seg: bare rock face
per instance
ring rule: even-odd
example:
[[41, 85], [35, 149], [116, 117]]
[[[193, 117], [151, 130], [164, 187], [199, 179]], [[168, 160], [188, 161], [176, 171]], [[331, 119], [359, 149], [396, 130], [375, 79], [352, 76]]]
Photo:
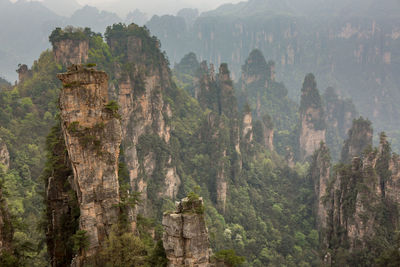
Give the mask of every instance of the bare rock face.
[[163, 217], [162, 223], [165, 231], [163, 237], [163, 243], [168, 260], [168, 267], [207, 267], [211, 266], [210, 261], [211, 251], [209, 243], [208, 231], [205, 223], [203, 202], [202, 198], [194, 198], [185, 198], [176, 204], [176, 211], [172, 213], [165, 213]]
[[246, 140], [247, 142], [251, 142], [253, 139], [253, 133], [252, 118], [252, 114], [250, 109], [249, 111], [245, 112], [244, 116], [243, 117], [242, 136], [242, 138]]
[[308, 74], [305, 78], [303, 85], [302, 92], [300, 108], [300, 117], [301, 123], [299, 140], [300, 150], [300, 159], [304, 160], [311, 156], [317, 148], [318, 149], [321, 142], [325, 142], [326, 129], [324, 113], [322, 106], [321, 98], [317, 89], [314, 74]]
[[[141, 192], [142, 203], [138, 207], [139, 211], [147, 215], [155, 214], [150, 205], [152, 201], [163, 197], [174, 199], [178, 191], [181, 182], [170, 154], [161, 155], [160, 153], [155, 153], [155, 146], [164, 147], [168, 146], [170, 142], [171, 127], [168, 122], [172, 114], [169, 104], [165, 102], [163, 97], [166, 89], [171, 87], [171, 79], [166, 59], [159, 50], [158, 43], [154, 43], [150, 36], [143, 33], [140, 37], [132, 32], [143, 30], [134, 24], [127, 26], [132, 31], [123, 36], [112, 36], [107, 40], [112, 52], [116, 56], [124, 55], [124, 65], [116, 64], [115, 69], [115, 75], [118, 81], [117, 88], [117, 97], [120, 108], [119, 112], [121, 116], [122, 130], [122, 142], [125, 154], [125, 160], [129, 173], [131, 186], [133, 190]], [[155, 185], [154, 180], [158, 180], [160, 184], [157, 190], [153, 189]], [[153, 50], [151, 55], [148, 49]], [[152, 198], [151, 202], [148, 197]]]
[[272, 120], [270, 116], [266, 114], [267, 115], [264, 115], [261, 122], [262, 126], [263, 134], [263, 142], [265, 147], [272, 151], [274, 151], [274, 130]]
[[32, 76], [32, 72], [28, 67], [26, 64], [21, 64], [23, 65], [19, 65], [19, 67], [17, 71], [16, 71], [18, 74], [18, 82], [20, 83], [24, 81], [26, 79], [31, 77]]
[[79, 228], [79, 217], [80, 211], [78, 202], [75, 195], [70, 193], [75, 191], [72, 187], [74, 179], [71, 163], [66, 152], [66, 147], [64, 137], [60, 126], [53, 129], [48, 141], [48, 149], [52, 156], [51, 165], [52, 163], [52, 169], [47, 179], [46, 188], [46, 212], [48, 224], [46, 233], [47, 247], [50, 258], [50, 263], [52, 267], [70, 266], [72, 259], [75, 254], [68, 242]]
[[316, 205], [317, 223], [320, 233], [321, 248], [335, 261], [337, 249], [347, 248], [350, 256], [360, 250], [374, 252], [377, 248], [374, 240], [378, 238], [389, 244], [393, 242], [391, 237], [399, 228], [398, 224], [399, 220], [397, 212], [400, 206], [400, 182], [399, 159], [397, 155], [392, 153], [385, 135], [381, 133], [380, 147], [375, 150], [369, 150], [352, 158], [351, 164], [346, 165], [342, 164], [335, 167], [333, 175], [329, 179], [330, 166], [329, 153], [324, 145], [314, 154], [314, 159], [311, 168], [311, 175], [314, 181], [315, 193], [317, 201]]
[[9, 167], [10, 161], [10, 157], [8, 149], [6, 145], [0, 137], [0, 164], [2, 164], [5, 169], [5, 171], [7, 171]]
[[345, 142], [342, 152], [341, 161], [344, 162], [351, 162], [352, 158], [360, 155], [368, 146], [372, 146], [373, 130], [371, 126], [371, 122], [360, 117], [359, 119], [353, 121], [352, 127], [348, 133], [349, 137]]
[[90, 244], [84, 256], [89, 257], [96, 255], [112, 225], [117, 221], [119, 213], [119, 203], [118, 160], [122, 134], [117, 112], [118, 107], [115, 102], [108, 102], [108, 77], [105, 72], [88, 69], [74, 65], [65, 73], [56, 75], [63, 82], [63, 88], [60, 95], [61, 122], [66, 146], [74, 175], [73, 187], [77, 194], [80, 212], [79, 225], [80, 230], [85, 230]]
[[88, 60], [89, 42], [88, 40], [80, 40], [66, 39], [58, 41], [53, 44], [53, 50], [55, 57], [56, 61], [61, 64], [67, 66], [73, 64], [82, 64]]
[[[315, 208], [315, 212], [317, 220], [317, 226], [321, 232], [325, 232], [327, 227], [327, 210], [324, 204], [325, 204], [323, 200], [327, 192], [328, 183], [330, 178], [331, 167], [329, 151], [325, 144], [321, 143], [319, 149], [314, 153], [311, 167], [310, 168], [311, 173], [311, 177], [314, 183], [314, 191], [317, 201]], [[322, 244], [326, 244], [327, 240], [322, 240]]]

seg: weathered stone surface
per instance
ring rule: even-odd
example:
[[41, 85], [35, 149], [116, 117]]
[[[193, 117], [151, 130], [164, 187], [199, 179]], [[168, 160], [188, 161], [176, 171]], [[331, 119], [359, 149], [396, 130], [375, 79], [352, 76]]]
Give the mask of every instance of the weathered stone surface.
[[325, 117], [322, 105], [322, 101], [318, 91], [314, 75], [312, 74], [307, 74], [304, 80], [302, 91], [300, 109], [300, 134], [299, 138], [300, 152], [300, 160], [304, 160], [308, 158], [318, 149], [321, 142], [325, 143], [326, 128], [325, 121]]
[[163, 244], [167, 255], [169, 267], [210, 267], [211, 265], [210, 261], [211, 251], [209, 243], [208, 231], [205, 222], [203, 211], [203, 202], [202, 198], [190, 200], [189, 198], [185, 198], [178, 202], [176, 211], [172, 213], [166, 213], [164, 214], [162, 223], [165, 231], [163, 237]]
[[6, 171], [7, 171], [9, 167], [10, 163], [10, 157], [8, 149], [6, 145], [0, 137], [0, 164], [2, 164], [5, 169], [3, 170]]
[[67, 66], [73, 64], [82, 64], [88, 60], [89, 42], [88, 40], [77, 40], [68, 39], [55, 42], [53, 46], [53, 50], [55, 57], [56, 61], [61, 64]]
[[[314, 191], [317, 201], [315, 209], [316, 209], [317, 225], [320, 230], [325, 232], [327, 225], [327, 213], [326, 209], [324, 205], [323, 197], [328, 193], [326, 192], [330, 176], [330, 171], [331, 167], [329, 151], [325, 144], [321, 144], [319, 149], [314, 153], [313, 158], [312, 164], [310, 168], [311, 172], [311, 177], [314, 183]], [[323, 243], [327, 243], [324, 240]]]
[[77, 194], [80, 211], [79, 228], [86, 231], [90, 244], [84, 256], [90, 257], [95, 255], [105, 239], [111, 227], [118, 219], [119, 207], [118, 159], [122, 133], [120, 123], [117, 117], [116, 110], [108, 106], [108, 78], [107, 73], [74, 65], [67, 72], [56, 76], [63, 82], [63, 88], [60, 95], [61, 122], [66, 145], [74, 176], [73, 186]]
[[151, 148], [147, 148], [141, 151], [142, 155], [140, 155], [138, 150], [140, 145], [139, 139], [148, 136], [157, 136], [162, 144], [169, 145], [170, 137], [171, 127], [167, 121], [173, 115], [169, 105], [165, 103], [163, 98], [166, 88], [171, 87], [171, 79], [165, 59], [159, 57], [159, 65], [148, 64], [148, 59], [153, 56], [143, 50], [143, 43], [149, 40], [141, 39], [147, 37], [140, 37], [132, 35], [124, 38], [115, 39], [111, 38], [108, 41], [112, 52], [119, 57], [119, 47], [123, 44], [126, 56], [125, 60], [127, 65], [130, 64], [132, 68], [127, 69], [117, 63], [115, 67], [115, 72], [118, 82], [118, 93], [117, 97], [120, 109], [122, 128], [122, 142], [124, 149], [126, 162], [130, 178], [131, 187], [136, 191], [141, 192], [142, 201], [136, 212], [140, 212], [147, 215], [155, 213], [151, 208], [151, 201], [148, 200], [148, 184], [152, 182], [154, 172], [158, 166], [163, 165], [163, 172], [165, 172], [164, 185], [160, 191], [156, 193], [156, 197], [166, 197], [174, 199], [181, 183], [180, 178], [172, 161], [172, 157], [168, 155], [164, 162], [160, 162], [154, 152]]
[[[317, 225], [320, 232], [320, 238], [322, 249], [326, 252], [326, 256], [335, 260], [337, 249], [348, 248], [349, 253], [362, 250], [375, 251], [377, 244], [373, 242], [378, 238], [387, 242], [391, 242], [388, 236], [398, 231], [398, 212], [400, 205], [400, 184], [399, 159], [396, 154], [392, 154], [385, 135], [381, 133], [380, 147], [375, 150], [368, 150], [363, 153], [352, 158], [351, 164], [347, 165], [342, 164], [334, 168], [333, 176], [329, 178], [330, 166], [329, 153], [324, 145], [314, 154], [313, 163], [310, 170], [314, 183], [315, 193], [317, 201], [316, 205]], [[352, 135], [349, 130], [350, 138]]]
[[70, 162], [66, 150], [64, 137], [60, 127], [53, 133], [55, 139], [51, 140], [55, 144], [48, 148], [51, 149], [52, 161], [53, 168], [47, 179], [46, 190], [46, 199], [47, 229], [46, 234], [47, 248], [50, 258], [50, 265], [54, 267], [69, 266], [74, 255], [72, 248], [67, 241], [75, 234], [78, 229], [79, 211], [79, 206], [76, 197], [70, 193], [74, 192], [72, 187], [74, 179]]
[[300, 144], [300, 149], [301, 159], [305, 159], [313, 154], [315, 150], [319, 147], [320, 143], [325, 141], [326, 130], [324, 129], [318, 130], [314, 128], [313, 120], [317, 120], [320, 115], [320, 110], [311, 108], [308, 108], [305, 113], [301, 115], [301, 129], [299, 142]]
[[245, 113], [243, 119], [242, 134], [242, 138], [246, 140], [247, 142], [251, 142], [253, 139], [253, 133], [252, 118], [252, 114], [250, 110], [249, 111]]
[[344, 162], [351, 162], [352, 158], [360, 155], [368, 146], [372, 146], [373, 130], [371, 126], [371, 122], [360, 117], [359, 119], [353, 121], [352, 127], [348, 133], [348, 138], [345, 142], [344, 146], [342, 150], [341, 161]]

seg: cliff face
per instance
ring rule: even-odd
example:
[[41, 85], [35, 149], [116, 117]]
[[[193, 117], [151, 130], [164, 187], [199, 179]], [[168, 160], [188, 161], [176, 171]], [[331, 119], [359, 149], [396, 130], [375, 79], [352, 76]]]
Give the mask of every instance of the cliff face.
[[46, 186], [46, 213], [48, 222], [46, 231], [47, 247], [50, 258], [51, 267], [70, 266], [74, 253], [73, 249], [69, 244], [71, 238], [79, 228], [79, 217], [80, 213], [79, 204], [77, 200], [76, 194], [72, 186], [74, 183], [74, 178], [71, 163], [66, 152], [66, 146], [63, 134], [60, 125], [53, 129], [47, 141], [47, 148], [49, 152], [49, 159], [52, 169], [48, 174]]
[[322, 97], [323, 97], [325, 109], [327, 130], [326, 137], [326, 142], [331, 152], [332, 156], [334, 160], [339, 160], [341, 149], [343, 142], [347, 137], [348, 132], [352, 125], [353, 120], [358, 117], [358, 113], [351, 99], [347, 99], [342, 97], [337, 94], [334, 88], [331, 87], [327, 88]]
[[251, 142], [253, 139], [253, 127], [252, 114], [250, 110], [246, 112], [245, 113], [243, 117], [242, 134], [242, 138], [247, 142]]
[[318, 228], [324, 231], [327, 226], [327, 213], [322, 200], [326, 193], [331, 172], [331, 166], [330, 159], [329, 150], [325, 144], [321, 143], [319, 149], [314, 153], [311, 168], [310, 166], [311, 173], [311, 177], [314, 183], [314, 192], [317, 200], [316, 207], [316, 212], [317, 224]]
[[[67, 72], [57, 75], [64, 85], [60, 95], [61, 123], [66, 146], [74, 175], [72, 187], [77, 194], [80, 212], [79, 229], [86, 231], [90, 247], [84, 252], [86, 258], [96, 255], [112, 225], [118, 220], [119, 210], [118, 206], [119, 201], [118, 160], [122, 133], [120, 123], [117, 117], [117, 104], [108, 101], [108, 78], [107, 73], [74, 65]], [[82, 249], [79, 256], [83, 256]]]
[[88, 40], [80, 40], [67, 39], [54, 42], [53, 46], [53, 50], [55, 57], [56, 61], [60, 64], [67, 66], [73, 64], [82, 64], [88, 60], [89, 42]]
[[6, 145], [0, 137], [0, 164], [2, 164], [5, 169], [5, 171], [7, 171], [9, 167], [10, 161], [10, 157], [8, 149]]
[[195, 267], [207, 267], [211, 266], [210, 263], [211, 249], [209, 244], [208, 231], [205, 222], [203, 200], [194, 196], [186, 198], [176, 203], [176, 211], [172, 213], [165, 213], [163, 217], [162, 223], [165, 231], [163, 235], [163, 243], [168, 260], [168, 267]]
[[349, 163], [353, 157], [361, 155], [361, 154], [368, 146], [372, 147], [373, 131], [371, 126], [371, 122], [360, 117], [359, 119], [353, 121], [352, 128], [348, 131], [349, 138], [346, 140], [342, 150], [341, 161]]
[[[358, 155], [352, 158], [351, 164], [347, 165], [342, 164], [335, 167], [335, 171], [328, 183], [329, 171], [329, 154], [323, 147], [315, 153], [311, 171], [315, 184], [317, 204], [317, 221], [320, 234], [321, 246], [328, 259], [332, 255], [332, 263], [337, 263], [344, 260], [348, 263], [353, 262], [365, 262], [378, 257], [383, 250], [382, 242], [386, 242], [387, 246], [392, 246], [395, 242], [391, 235], [398, 230], [398, 213], [400, 205], [399, 198], [399, 162], [398, 156], [391, 154], [390, 146], [386, 140], [386, 136], [382, 135], [379, 149], [370, 151], [359, 157]], [[340, 254], [340, 249], [348, 250], [345, 254]], [[364, 258], [360, 258], [363, 252], [369, 254]]]
[[325, 142], [326, 127], [325, 122], [324, 112], [322, 107], [322, 103], [316, 84], [314, 75], [308, 74], [305, 78], [302, 89], [301, 103], [300, 106], [300, 134], [299, 138], [300, 152], [300, 159], [304, 160], [311, 156], [314, 152], [319, 146], [321, 142]]
[[163, 150], [164, 154], [156, 152], [159, 147], [167, 148], [170, 142], [171, 128], [168, 122], [172, 115], [171, 107], [163, 100], [166, 92], [171, 86], [170, 72], [166, 60], [160, 51], [158, 42], [137, 26], [132, 24], [127, 27], [125, 36], [113, 35], [115, 29], [111, 29], [107, 41], [114, 56], [124, 56], [122, 63], [115, 66], [115, 75], [117, 82], [117, 97], [120, 109], [122, 128], [122, 142], [125, 154], [125, 159], [129, 173], [131, 186], [135, 190], [142, 193], [141, 197], [143, 201], [140, 208], [145, 214], [153, 213], [149, 199], [159, 199], [163, 197], [174, 199], [178, 191], [181, 182], [168, 149]]

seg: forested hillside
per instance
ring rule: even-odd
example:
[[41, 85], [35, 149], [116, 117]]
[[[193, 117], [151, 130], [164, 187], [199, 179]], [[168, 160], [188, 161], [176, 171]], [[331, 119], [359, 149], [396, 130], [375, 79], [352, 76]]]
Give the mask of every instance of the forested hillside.
[[380, 134], [380, 148], [373, 149], [371, 121], [360, 118], [355, 105], [331, 87], [322, 94], [319, 74], [296, 72], [302, 78], [296, 85], [299, 104], [290, 98], [289, 90], [282, 81], [289, 71], [280, 67], [275, 54], [269, 53], [266, 60], [261, 48], [248, 51], [244, 57], [235, 59], [241, 66], [236, 73], [238, 80], [234, 81], [230, 64], [211, 60], [222, 64], [214, 65], [194, 53], [188, 53], [171, 69], [166, 52], [161, 51], [162, 43], [144, 27], [119, 23], [107, 27], [104, 36], [87, 28], [55, 28], [49, 37], [52, 49], [44, 51], [31, 67], [20, 65], [18, 69], [19, 81], [14, 85], [0, 81], [0, 241], [0, 266], [185, 266], [189, 264], [205, 266], [323, 266], [386, 266], [399, 258], [395, 235], [399, 228], [398, 208], [399, 158], [391, 149], [384, 133]]

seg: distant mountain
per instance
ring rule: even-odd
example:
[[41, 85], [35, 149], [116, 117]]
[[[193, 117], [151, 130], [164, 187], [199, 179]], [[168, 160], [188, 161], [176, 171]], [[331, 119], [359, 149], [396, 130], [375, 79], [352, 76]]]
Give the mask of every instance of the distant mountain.
[[82, 7], [76, 0], [43, 0], [42, 3], [45, 6], [57, 14], [61, 16], [70, 16], [77, 10]]
[[237, 4], [225, 4], [212, 11], [202, 13], [203, 16], [228, 16], [245, 17], [259, 15], [287, 15], [295, 13], [288, 2], [288, 0], [250, 0], [247, 2], [241, 2]]
[[8, 0], [0, 0], [0, 73], [6, 78], [11, 81], [15, 81], [17, 78], [16, 68], [19, 63], [23, 63], [30, 66], [37, 57], [46, 49], [50, 47], [48, 36], [55, 27], [62, 27], [69, 25], [83, 27], [91, 27], [93, 31], [103, 33], [108, 25], [124, 21], [114, 13], [103, 11], [99, 11], [98, 8], [86, 6], [80, 9], [76, 10], [70, 18], [58, 15], [54, 12], [45, 6], [56, 2], [61, 4], [60, 9], [64, 5], [67, 14], [72, 7], [76, 6], [72, 0], [68, 5], [66, 1], [47, 0], [43, 3], [34, 1], [20, 1], [13, 3]]
[[90, 27], [93, 31], [102, 33], [105, 31], [106, 27], [111, 25], [115, 23], [124, 22], [117, 14], [106, 11], [100, 11], [96, 8], [91, 6], [86, 6], [76, 11], [68, 20], [68, 24], [70, 25], [82, 27]]
[[149, 19], [146, 13], [144, 13], [138, 9], [136, 9], [133, 11], [128, 13], [126, 17], [125, 21], [127, 24], [134, 23], [140, 26], [143, 26]]
[[274, 15], [289, 15], [306, 16], [323, 17], [327, 16], [331, 17], [335, 16], [352, 17], [387, 18], [400, 18], [400, 0], [313, 0], [250, 0], [234, 4], [225, 4], [212, 11], [204, 12], [201, 16], [224, 16], [245, 17], [261, 15], [263, 16]]
[[16, 76], [15, 70], [18, 63], [27, 63], [31, 64], [36, 57], [45, 49], [49, 47], [47, 36], [51, 30], [61, 21], [61, 17], [52, 12], [42, 4], [38, 2], [19, 1], [13, 4], [7, 0], [0, 0], [0, 53], [1, 57], [0, 66], [0, 72], [10, 80], [15, 80]]

